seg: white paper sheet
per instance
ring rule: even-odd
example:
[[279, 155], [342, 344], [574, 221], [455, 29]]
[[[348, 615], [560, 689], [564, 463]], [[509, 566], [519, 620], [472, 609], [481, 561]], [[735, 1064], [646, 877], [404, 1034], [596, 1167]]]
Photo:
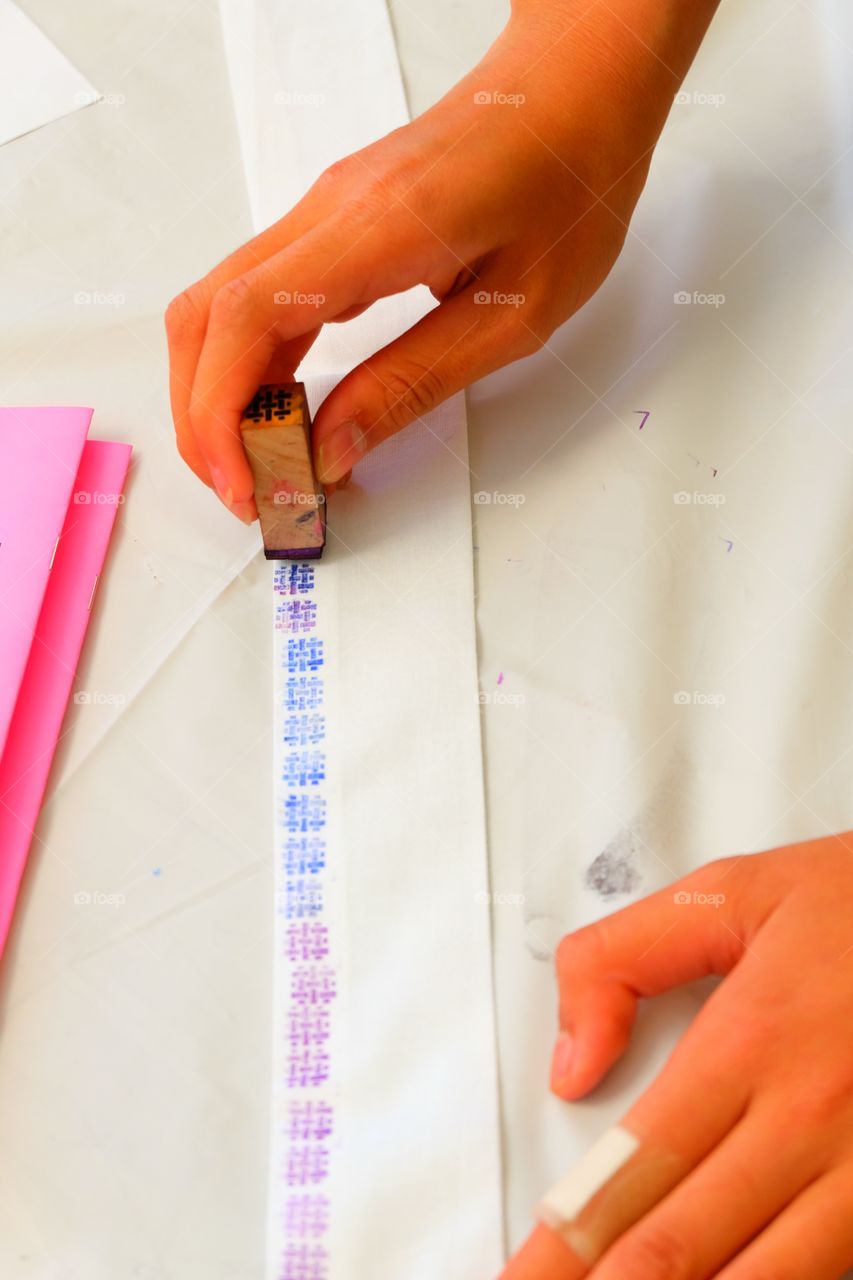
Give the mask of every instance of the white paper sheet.
[[97, 101], [100, 95], [70, 61], [32, 21], [10, 0], [0, 0], [0, 145]]
[[[321, 564], [294, 569], [305, 595], [276, 594], [276, 793], [277, 841], [275, 1047], [268, 1280], [294, 1280], [305, 1273], [332, 1280], [488, 1276], [501, 1265], [502, 1218], [487, 875], [473, 615], [473, 582], [464, 400], [460, 396], [370, 456], [331, 508], [329, 546]], [[401, 123], [406, 111], [387, 14], [380, 0], [340, 8], [331, 4], [274, 5], [236, 6], [224, 5], [225, 26], [252, 204], [259, 228], [285, 213], [324, 166]], [[315, 403], [333, 384], [316, 370], [338, 375], [419, 317], [430, 301], [424, 290], [386, 302], [350, 325], [325, 330], [305, 367]], [[292, 736], [314, 729], [323, 716], [323, 741], [293, 745]], [[314, 607], [308, 622], [298, 607], [289, 631], [286, 611], [301, 600]], [[307, 1008], [306, 982], [321, 993]]]
[[[678, 872], [720, 853], [850, 823], [850, 577], [847, 567], [849, 488], [837, 460], [849, 466], [851, 257], [849, 156], [806, 190], [850, 145], [851, 10], [828, 1], [809, 7], [725, 0], [688, 89], [727, 95], [724, 106], [685, 105], [672, 118], [621, 261], [598, 297], [537, 356], [483, 381], [468, 396], [475, 489], [512, 491], [524, 471], [525, 507], [475, 506], [482, 688], [527, 699], [484, 706], [496, 939], [510, 1241], [522, 1239], [537, 1197], [636, 1096], [697, 1004], [692, 992], [645, 1011], [630, 1058], [590, 1102], [568, 1107], [547, 1096], [547, 1071], [556, 1018], [552, 959], [542, 941], [611, 906], [583, 886], [587, 865], [637, 813], [635, 785], [661, 799], [650, 842]], [[165, 302], [251, 234], [216, 10], [152, 0], [106, 22], [100, 0], [77, 0], [73, 55], [100, 85], [127, 92], [122, 110], [83, 112], [70, 140], [44, 129], [0, 150], [0, 177], [12, 218], [0, 245], [0, 388], [7, 403], [95, 402], [99, 433], [134, 442], [136, 461], [86, 651], [80, 687], [114, 696], [115, 703], [71, 708], [2, 983], [0, 1051], [0, 1269], [5, 1280], [163, 1280], [257, 1280], [262, 1273], [269, 1071], [270, 823], [269, 570], [257, 554], [257, 533], [228, 518], [177, 457], [171, 436], [161, 324]], [[498, 19], [493, 0], [414, 0], [393, 10], [410, 56], [404, 71], [422, 110], [473, 63]], [[715, 673], [739, 657], [744, 679], [723, 708], [672, 706], [683, 740], [645, 756], [661, 707], [635, 691], [658, 688], [659, 667], [639, 635], [696, 689], [718, 690]], [[679, 272], [678, 287], [704, 288], [770, 226], [747, 257], [721, 317], [691, 311], [664, 342], [675, 281], [646, 245]], [[692, 506], [669, 536], [676, 482], [657, 458], [662, 439], [679, 488], [694, 490], [699, 464], [749, 466], [721, 512]], [[618, 760], [638, 764], [610, 800], [610, 819], [568, 838], [578, 810], [618, 780]], [[75, 908], [75, 891], [124, 892], [118, 909]], [[120, 307], [75, 306], [78, 289], [123, 293]], [[760, 364], [763, 359], [819, 413], [826, 429]], [[52, 30], [52, 0], [27, 0], [33, 17]], [[732, 736], [738, 706], [751, 710], [746, 745]], [[640, 438], [630, 432], [638, 406], [653, 410]], [[737, 534], [732, 552], [715, 538], [721, 519]], [[75, 203], [44, 200], [56, 188], [76, 191]], [[611, 737], [623, 756], [586, 749]], [[725, 319], [750, 345], [726, 341]], [[200, 90], [186, 94], [189, 67]]]
[[[725, 0], [670, 116], [621, 258], [602, 290], [536, 357], [485, 379], [468, 396], [473, 465], [479, 489], [524, 495], [522, 506], [475, 505], [482, 687], [506, 695], [483, 716], [493, 888], [513, 903], [494, 909], [498, 1018], [507, 1165], [507, 1227], [511, 1245], [525, 1237], [536, 1201], [652, 1081], [706, 993], [701, 984], [643, 1004], [630, 1052], [591, 1098], [569, 1106], [548, 1095], [547, 1080], [557, 1022], [553, 951], [560, 937], [715, 858], [848, 828], [852, 824], [850, 494], [853, 489], [853, 215], [850, 50], [853, 45], [853, 11], [836, 3], [786, 6]], [[694, 292], [725, 296], [719, 306], [691, 299]]]
[[269, 1256], [269, 1280], [293, 1280], [306, 1258], [317, 1258], [319, 1277], [469, 1277], [493, 1275], [500, 1260], [501, 1228], [496, 1078], [475, 669], [471, 644], [472, 582], [467, 504], [460, 504], [439, 439], [455, 451], [465, 450], [464, 421], [451, 403], [391, 449], [367, 459], [350, 491], [335, 506], [335, 531], [321, 565], [294, 566], [292, 585], [276, 592], [276, 935], [275, 1060]]

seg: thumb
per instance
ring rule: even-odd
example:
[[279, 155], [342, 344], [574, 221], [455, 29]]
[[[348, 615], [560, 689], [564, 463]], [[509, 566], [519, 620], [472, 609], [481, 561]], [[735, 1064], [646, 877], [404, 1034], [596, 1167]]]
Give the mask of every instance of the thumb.
[[713, 862], [675, 884], [563, 938], [556, 951], [560, 1031], [554, 1051], [551, 1074], [551, 1089], [566, 1100], [581, 1097], [592, 1089], [621, 1056], [628, 1045], [639, 998], [655, 996], [680, 985], [714, 974], [727, 975], [744, 953], [743, 924], [737, 920], [738, 901], [733, 894], [734, 882], [727, 879], [736, 867], [751, 862], [748, 858]]
[[[493, 291], [482, 289], [482, 282], [473, 282], [476, 288], [469, 287], [437, 306], [405, 333], [362, 363], [337, 385], [317, 411], [313, 429], [316, 470], [322, 484], [336, 482], [371, 449], [472, 382], [507, 363], [535, 350], [539, 344], [518, 313], [519, 307], [505, 301], [493, 302]], [[498, 299], [515, 298], [521, 295], [497, 293]]]

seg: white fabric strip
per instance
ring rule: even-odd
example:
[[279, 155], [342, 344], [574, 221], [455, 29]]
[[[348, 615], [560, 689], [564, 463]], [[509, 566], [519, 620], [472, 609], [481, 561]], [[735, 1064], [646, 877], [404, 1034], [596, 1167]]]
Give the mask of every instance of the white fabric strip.
[[[452, 1280], [495, 1273], [502, 1257], [501, 1169], [475, 640], [466, 427], [461, 396], [366, 459], [350, 488], [331, 503], [329, 545], [321, 564], [278, 568], [275, 595], [276, 982], [268, 1280], [432, 1279], [437, 1273]], [[271, 5], [222, 2], [227, 48], [256, 225], [266, 225], [292, 205], [323, 166], [405, 120], [404, 100], [387, 15], [379, 0], [351, 3], [344, 14], [327, 2], [290, 4], [285, 18]], [[422, 291], [381, 304], [352, 324], [326, 330], [311, 355], [306, 378], [314, 407], [342, 372], [416, 319], [427, 305]]]

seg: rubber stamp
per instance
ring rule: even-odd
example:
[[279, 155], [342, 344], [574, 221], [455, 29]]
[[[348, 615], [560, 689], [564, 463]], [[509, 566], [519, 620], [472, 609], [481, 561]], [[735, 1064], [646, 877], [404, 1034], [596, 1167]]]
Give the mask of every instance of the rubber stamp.
[[241, 423], [242, 440], [252, 472], [266, 559], [317, 559], [321, 557], [325, 541], [325, 494], [314, 473], [312, 458], [310, 413], [303, 383], [263, 384], [245, 410]]

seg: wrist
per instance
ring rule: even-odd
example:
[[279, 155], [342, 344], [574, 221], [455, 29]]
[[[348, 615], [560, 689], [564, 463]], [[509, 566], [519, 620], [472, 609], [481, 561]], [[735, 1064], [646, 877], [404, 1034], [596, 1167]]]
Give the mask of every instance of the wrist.
[[591, 160], [590, 176], [598, 193], [634, 167], [640, 172], [639, 187], [675, 97], [712, 19], [719, 0], [592, 0], [514, 0], [510, 21], [490, 54], [496, 54], [504, 75], [511, 75], [524, 97], [525, 116], [558, 155]]

